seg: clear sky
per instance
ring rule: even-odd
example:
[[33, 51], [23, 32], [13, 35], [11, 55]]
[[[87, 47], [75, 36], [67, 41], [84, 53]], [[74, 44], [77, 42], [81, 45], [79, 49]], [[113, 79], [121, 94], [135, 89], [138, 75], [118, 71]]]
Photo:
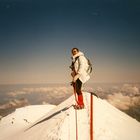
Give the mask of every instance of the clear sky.
[[0, 84], [39, 83], [68, 83], [71, 79], [69, 74], [70, 72], [69, 66], [71, 63], [71, 48], [78, 47], [90, 59], [94, 66], [93, 67], [94, 74], [89, 82], [140, 82], [140, 0], [0, 0]]

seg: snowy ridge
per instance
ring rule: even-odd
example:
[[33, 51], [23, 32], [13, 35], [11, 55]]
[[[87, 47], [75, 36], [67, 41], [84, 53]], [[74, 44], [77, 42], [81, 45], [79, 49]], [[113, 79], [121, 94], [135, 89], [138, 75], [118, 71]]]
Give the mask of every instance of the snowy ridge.
[[[22, 130], [15, 132], [8, 137], [4, 137], [4, 133], [1, 133], [2, 127], [1, 125], [0, 128], [0, 140], [55, 140], [76, 140], [76, 122], [75, 113], [76, 113], [74, 109], [71, 105], [75, 102], [73, 96], [63, 102], [59, 105], [55, 107], [50, 109], [48, 113], [44, 111], [44, 114], [40, 115], [37, 120], [31, 121], [34, 123], [29, 123], [28, 125], [24, 126]], [[94, 129], [93, 127], [94, 133], [93, 131], [94, 140], [138, 140], [140, 139], [139, 135], [140, 129], [140, 123], [114, 107], [107, 102], [107, 101], [99, 99], [94, 96], [93, 99], [93, 113], [94, 111], [93, 118], [94, 122], [93, 123]], [[90, 138], [90, 126], [89, 122], [90, 108], [90, 94], [84, 91], [84, 95], [85, 109], [79, 110], [77, 112], [78, 135], [78, 140], [89, 140]], [[31, 113], [30, 116], [34, 117], [34, 114]], [[24, 110], [21, 110], [22, 114], [24, 114]], [[43, 106], [39, 109], [43, 108]], [[9, 129], [7, 125], [7, 129]], [[48, 108], [50, 108], [49, 105]]]
[[70, 107], [71, 107], [72, 103], [74, 103], [74, 99], [73, 96], [71, 97], [65, 101], [63, 102], [55, 108], [51, 110], [51, 111], [47, 113], [32, 124], [25, 129], [25, 131], [26, 131], [38, 124], [42, 122], [52, 118], [53, 116], [57, 116], [56, 115], [61, 113], [62, 112], [66, 110]]
[[126, 114], [116, 108], [107, 102], [107, 101], [95, 98], [94, 99], [94, 140], [139, 140], [140, 138], [139, 134], [140, 130], [140, 123], [136, 120], [132, 118]]

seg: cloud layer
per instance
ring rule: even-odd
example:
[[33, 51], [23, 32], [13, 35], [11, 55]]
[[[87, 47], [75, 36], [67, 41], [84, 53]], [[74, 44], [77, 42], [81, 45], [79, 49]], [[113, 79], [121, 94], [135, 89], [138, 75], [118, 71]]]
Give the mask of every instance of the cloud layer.
[[[5, 104], [1, 105], [0, 106], [0, 111], [8, 110], [29, 104], [47, 104], [45, 103], [53, 104], [57, 105], [58, 104], [70, 96], [73, 95], [73, 88], [69, 86], [41, 86], [39, 87], [27, 87], [21, 88], [17, 90], [12, 90], [6, 94], [7, 96], [7, 101]], [[105, 86], [98, 86], [95, 88], [93, 89], [97, 90], [95, 92], [101, 97], [99, 98], [105, 99], [114, 106], [123, 111], [134, 117], [140, 121], [140, 84], [123, 84], [121, 85], [109, 85], [108, 88]], [[92, 86], [88, 86], [83, 89], [85, 91], [90, 91], [94, 90], [91, 88], [94, 86], [90, 85]]]

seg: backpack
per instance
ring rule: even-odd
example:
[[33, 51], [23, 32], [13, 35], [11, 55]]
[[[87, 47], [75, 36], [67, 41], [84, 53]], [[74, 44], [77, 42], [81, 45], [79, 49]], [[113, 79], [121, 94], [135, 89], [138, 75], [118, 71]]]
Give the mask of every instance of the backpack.
[[87, 73], [90, 74], [92, 73], [92, 68], [93, 70], [92, 66], [91, 61], [87, 58], [86, 57], [88, 65]]

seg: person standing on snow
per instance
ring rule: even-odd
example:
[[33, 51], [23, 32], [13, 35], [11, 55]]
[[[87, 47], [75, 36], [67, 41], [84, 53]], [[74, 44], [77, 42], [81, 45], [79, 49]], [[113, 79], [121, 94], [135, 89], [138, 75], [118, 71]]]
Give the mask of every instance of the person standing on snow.
[[71, 50], [72, 56], [72, 63], [70, 67], [72, 70], [72, 71], [71, 75], [73, 80], [72, 79], [72, 84], [74, 88], [75, 92], [76, 91], [78, 99], [77, 100], [77, 105], [74, 106], [75, 109], [83, 109], [84, 107], [83, 95], [81, 90], [83, 83], [87, 82], [90, 78], [88, 71], [89, 65], [88, 66], [88, 61], [84, 55], [85, 54], [80, 51], [79, 50], [78, 48], [74, 48]]

